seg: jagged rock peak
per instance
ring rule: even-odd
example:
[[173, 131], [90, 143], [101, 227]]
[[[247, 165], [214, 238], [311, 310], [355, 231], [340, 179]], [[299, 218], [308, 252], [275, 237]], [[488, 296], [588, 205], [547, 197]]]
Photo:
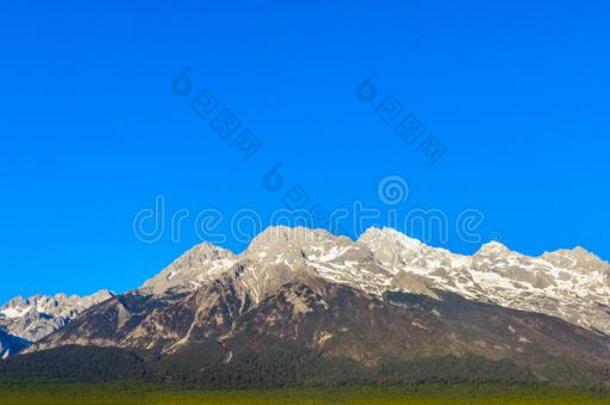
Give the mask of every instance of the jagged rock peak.
[[109, 290], [101, 290], [93, 294], [81, 297], [77, 295], [68, 296], [62, 293], [51, 296], [37, 294], [28, 298], [18, 297], [12, 299], [0, 308], [0, 326], [13, 336], [33, 342], [46, 336], [64, 325], [92, 306], [107, 300], [115, 295]]
[[491, 241], [481, 246], [479, 250], [475, 255], [500, 255], [512, 253], [512, 251], [505, 245], [497, 241]]
[[214, 276], [218, 270], [223, 270], [233, 263], [235, 255], [231, 251], [211, 244], [206, 242], [195, 246], [181, 256], [156, 276], [149, 280], [143, 285], [142, 290], [155, 293], [160, 293], [175, 288], [197, 285], [201, 280], [208, 279]]
[[364, 232], [357, 241], [367, 244], [383, 243], [398, 244], [404, 247], [420, 247], [424, 245], [423, 243], [416, 239], [410, 237], [392, 228], [386, 227], [381, 228], [371, 227]]
[[250, 244], [249, 249], [254, 249], [263, 248], [270, 245], [290, 245], [299, 246], [327, 240], [341, 239], [340, 238], [323, 229], [312, 229], [304, 227], [271, 226], [255, 237]]
[[593, 260], [604, 261], [600, 257], [581, 246], [577, 246], [572, 249], [560, 249], [553, 252], [548, 252], [544, 254], [547, 254], [564, 256], [568, 256], [588, 260]]
[[578, 269], [582, 272], [596, 272], [607, 273], [610, 277], [610, 264], [602, 259], [598, 256], [579, 246], [573, 249], [562, 249], [552, 252], [546, 252], [540, 258], [558, 267], [573, 269]]
[[90, 295], [84, 296], [80, 296], [75, 294], [69, 296], [64, 293], [60, 293], [50, 296], [40, 294], [36, 294], [26, 298], [18, 296], [9, 301], [0, 308], [0, 314], [7, 318], [18, 318], [20, 314], [24, 314], [31, 310], [41, 313], [52, 315], [66, 315], [75, 310], [84, 308], [113, 297], [114, 293], [108, 290], [101, 290]]
[[178, 267], [180, 266], [224, 259], [235, 256], [233, 252], [227, 249], [212, 244], [207, 242], [203, 242], [194, 246], [183, 254], [171, 264], [167, 267]]

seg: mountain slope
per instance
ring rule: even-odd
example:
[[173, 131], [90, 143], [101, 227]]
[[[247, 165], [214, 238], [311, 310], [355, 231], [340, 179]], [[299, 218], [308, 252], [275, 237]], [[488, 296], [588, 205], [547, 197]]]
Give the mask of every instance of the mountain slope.
[[[227, 279], [202, 292], [196, 291], [177, 296], [170, 302], [157, 297], [132, 295], [114, 298], [92, 309], [66, 327], [43, 340], [36, 349], [58, 350], [72, 345], [110, 347], [137, 353], [149, 367], [155, 369], [159, 378], [213, 386], [212, 376], [222, 376], [223, 384], [243, 374], [243, 367], [254, 369], [275, 367], [278, 373], [307, 372], [307, 381], [322, 383], [331, 364], [342, 364], [335, 371], [348, 374], [344, 378], [362, 378], [375, 382], [384, 381], [383, 370], [394, 370], [394, 380], [413, 376], [413, 365], [464, 359], [482, 359], [485, 371], [475, 368], [458, 375], [443, 369], [427, 370], [429, 381], [477, 378], [482, 381], [546, 381], [565, 384], [605, 384], [610, 365], [610, 339], [551, 317], [468, 301], [454, 294], [438, 292], [440, 299], [400, 292], [390, 293], [381, 298], [372, 297], [354, 289], [306, 276], [285, 285], [251, 308], [238, 293], [237, 278]], [[203, 297], [216, 294], [216, 300], [202, 301]], [[128, 311], [130, 317], [117, 316], [122, 311]], [[47, 351], [39, 351], [29, 355], [34, 357]]]
[[3, 359], [13, 355], [19, 352], [25, 348], [31, 343], [26, 340], [12, 335], [1, 329], [0, 330], [0, 359]]

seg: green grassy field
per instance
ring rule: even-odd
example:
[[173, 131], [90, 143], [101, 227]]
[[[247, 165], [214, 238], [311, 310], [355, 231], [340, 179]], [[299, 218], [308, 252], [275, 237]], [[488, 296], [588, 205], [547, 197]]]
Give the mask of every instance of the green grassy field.
[[131, 388], [111, 386], [83, 386], [79, 385], [45, 386], [26, 386], [0, 385], [0, 405], [9, 404], [47, 405], [62, 404], [74, 405], [95, 404], [137, 405], [144, 404], [162, 405], [231, 404], [305, 404], [309, 405], [324, 404], [413, 404], [433, 405], [454, 404], [489, 404], [493, 405], [514, 404], [539, 404], [550, 405], [577, 404], [581, 405], [594, 404], [610, 404], [610, 396], [588, 391], [579, 391], [567, 389], [537, 388], [504, 388], [482, 387], [473, 388], [457, 387], [387, 388], [304, 389], [189, 392], [158, 391], [148, 388]]

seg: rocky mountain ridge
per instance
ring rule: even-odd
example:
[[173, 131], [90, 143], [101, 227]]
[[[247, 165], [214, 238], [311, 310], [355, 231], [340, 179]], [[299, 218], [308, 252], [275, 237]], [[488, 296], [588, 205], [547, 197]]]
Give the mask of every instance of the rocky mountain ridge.
[[64, 326], [88, 308], [114, 296], [114, 294], [106, 290], [102, 290], [88, 296], [80, 297], [76, 295], [68, 296], [64, 294], [57, 294], [53, 296], [35, 295], [28, 298], [16, 297], [0, 307], [0, 332], [4, 336], [2, 346], [4, 350], [0, 347], [0, 354], [13, 355], [31, 343], [38, 341]]
[[380, 296], [387, 291], [402, 291], [436, 296], [433, 290], [449, 291], [465, 298], [499, 305], [525, 311], [536, 312], [558, 317], [576, 325], [610, 334], [610, 265], [591, 253], [581, 248], [546, 253], [539, 257], [529, 257], [512, 251], [496, 241], [484, 245], [474, 256], [465, 256], [442, 249], [430, 247], [395, 230], [388, 228], [370, 228], [356, 242], [344, 237], [337, 237], [325, 231], [300, 228], [273, 227], [258, 236], [244, 253], [236, 255], [225, 249], [207, 244], [198, 245], [143, 286], [140, 291], [162, 293], [172, 289], [183, 290], [195, 289], [224, 273], [240, 267], [243, 272], [242, 279], [252, 290], [256, 301], [291, 277], [291, 273], [307, 267], [328, 281], [347, 285], [365, 292]]

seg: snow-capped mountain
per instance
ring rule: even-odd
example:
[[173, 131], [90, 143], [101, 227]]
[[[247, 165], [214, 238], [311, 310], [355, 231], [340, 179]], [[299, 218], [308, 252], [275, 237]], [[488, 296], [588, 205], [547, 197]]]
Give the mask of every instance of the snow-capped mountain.
[[68, 296], [64, 294], [58, 294], [53, 296], [37, 295], [28, 298], [16, 297], [0, 307], [0, 329], [4, 329], [10, 335], [32, 342], [36, 342], [58, 329], [62, 327], [81, 313], [92, 306], [108, 299], [114, 296], [110, 291], [102, 290], [94, 294], [82, 298], [76, 295]]
[[512, 251], [498, 242], [492, 242], [485, 245], [472, 257], [457, 255], [442, 249], [435, 249], [418, 243], [398, 232], [387, 228], [382, 230], [371, 229], [359, 240], [378, 252], [389, 248], [394, 250], [384, 258], [378, 255], [384, 266], [395, 271], [423, 277], [429, 287], [453, 292], [469, 299], [497, 304], [505, 307], [555, 316], [588, 329], [601, 331], [610, 335], [610, 264], [579, 247], [572, 250], [561, 250], [536, 257], [529, 257]]
[[[0, 372], [32, 372], [39, 376], [110, 375], [116, 370], [102, 370], [91, 359], [104, 359], [105, 364], [125, 363], [124, 375], [158, 376], [163, 382], [174, 379], [215, 386], [241, 383], [243, 378], [264, 378], [272, 369], [278, 375], [260, 384], [284, 384], [288, 375], [292, 384], [310, 384], [330, 378], [349, 383], [356, 369], [359, 377], [384, 382], [387, 370], [399, 370], [399, 381], [414, 370], [424, 370], [433, 382], [467, 378], [483, 381], [526, 381], [610, 384], [610, 359], [609, 264], [580, 248], [549, 253], [533, 259], [512, 251], [497, 242], [484, 245], [474, 256], [465, 256], [434, 248], [391, 229], [369, 229], [356, 242], [324, 231], [301, 228], [271, 227], [254, 239], [246, 251], [239, 254], [205, 243], [194, 247], [139, 289], [103, 300], [7, 362]], [[8, 313], [14, 316], [22, 313], [23, 303], [16, 303]], [[48, 365], [51, 357], [55, 368], [41, 370], [39, 364]]]
[[142, 291], [162, 293], [172, 289], [196, 289], [237, 267], [242, 272], [241, 278], [257, 301], [291, 278], [292, 273], [308, 268], [327, 281], [346, 285], [379, 296], [388, 291], [402, 291], [436, 296], [435, 290], [448, 291], [472, 300], [492, 303], [511, 308], [555, 316], [588, 329], [610, 334], [610, 264], [581, 248], [547, 253], [539, 257], [529, 257], [512, 251], [496, 241], [484, 245], [474, 256], [463, 256], [443, 249], [430, 247], [395, 230], [370, 228], [356, 242], [344, 237], [337, 237], [325, 231], [300, 228], [274, 227], [259, 235], [242, 255], [235, 255], [227, 250], [207, 244], [196, 246], [143, 286]]

